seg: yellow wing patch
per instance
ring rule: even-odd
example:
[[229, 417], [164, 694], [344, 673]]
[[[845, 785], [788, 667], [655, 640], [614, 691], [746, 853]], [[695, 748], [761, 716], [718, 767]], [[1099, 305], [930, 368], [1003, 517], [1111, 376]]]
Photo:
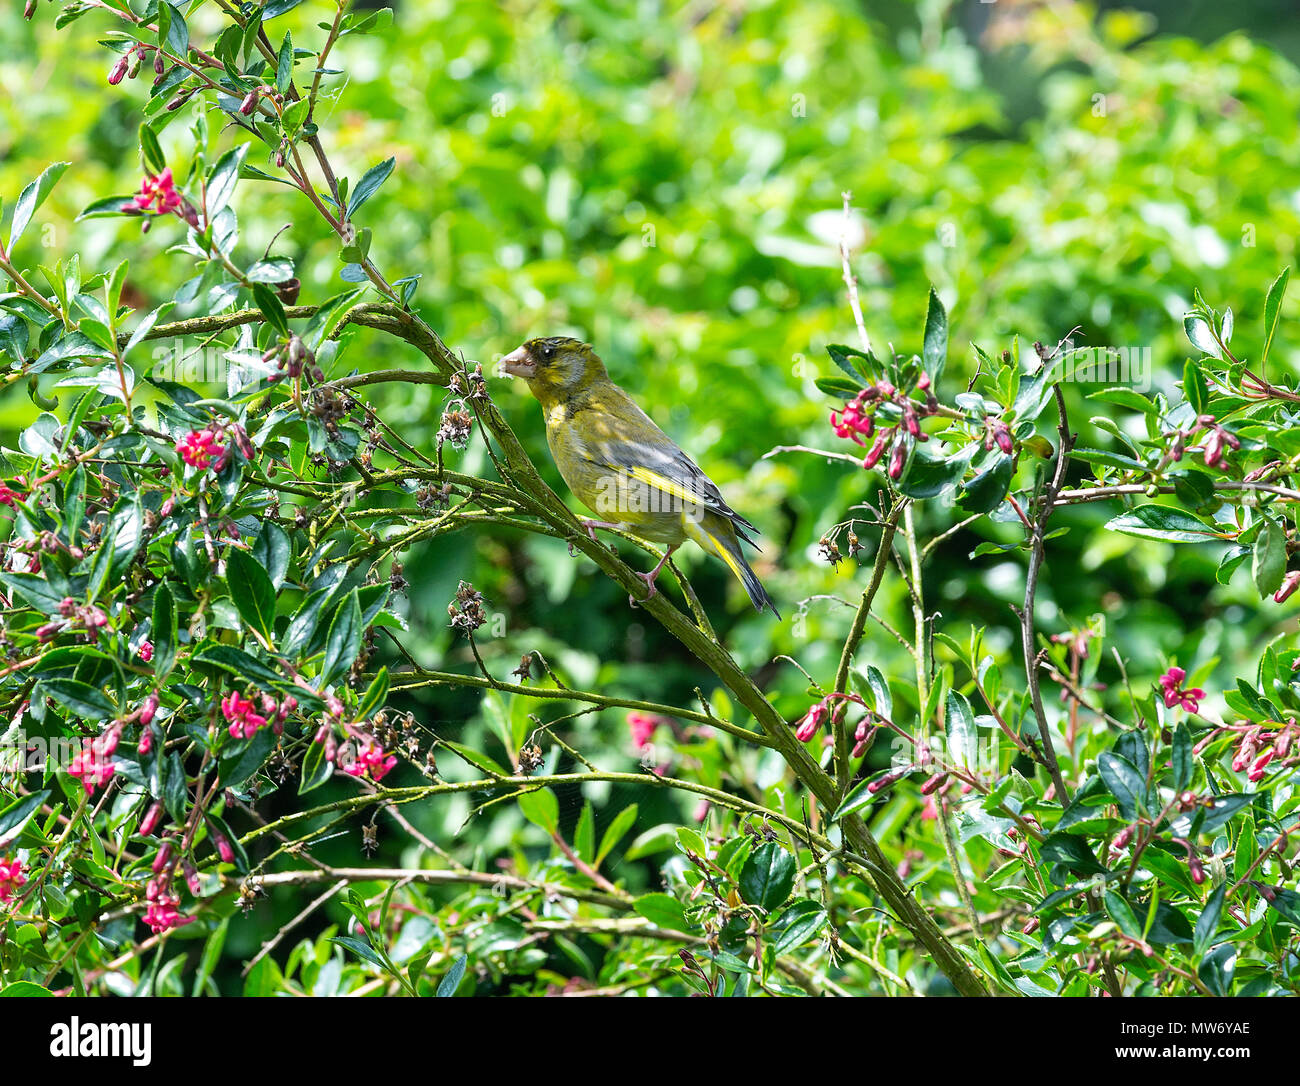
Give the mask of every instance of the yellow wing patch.
[[694, 505], [710, 505], [706, 496], [643, 466], [621, 467], [623, 472], [638, 481], [658, 489], [671, 496]]

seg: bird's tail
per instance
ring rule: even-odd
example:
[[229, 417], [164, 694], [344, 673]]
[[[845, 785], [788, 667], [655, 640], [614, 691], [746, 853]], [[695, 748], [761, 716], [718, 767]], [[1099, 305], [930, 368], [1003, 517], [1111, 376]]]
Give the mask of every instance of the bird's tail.
[[774, 601], [744, 556], [740, 542], [730, 524], [726, 524], [722, 531], [711, 525], [700, 525], [700, 529], [712, 545], [711, 549], [724, 561], [743, 585], [756, 610], [761, 612], [766, 606], [779, 620], [780, 616]]

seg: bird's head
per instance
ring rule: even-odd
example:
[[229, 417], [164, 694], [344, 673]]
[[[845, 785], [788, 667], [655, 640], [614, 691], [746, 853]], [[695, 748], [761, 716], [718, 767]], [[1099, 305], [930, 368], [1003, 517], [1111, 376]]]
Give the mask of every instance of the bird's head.
[[590, 345], [569, 337], [542, 337], [529, 340], [502, 359], [501, 370], [507, 374], [523, 378], [536, 397], [545, 403], [567, 398], [597, 381], [607, 379], [608, 375], [603, 363]]

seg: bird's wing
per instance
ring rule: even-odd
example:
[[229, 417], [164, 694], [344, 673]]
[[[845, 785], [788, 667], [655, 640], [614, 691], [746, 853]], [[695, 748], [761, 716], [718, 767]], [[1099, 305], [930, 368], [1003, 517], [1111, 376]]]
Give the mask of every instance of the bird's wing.
[[717, 486], [624, 392], [613, 409], [600, 412], [602, 424], [583, 427], [584, 456], [596, 466], [615, 472], [684, 502], [700, 505], [730, 521], [742, 539], [756, 547], [748, 532], [758, 532], [754, 525], [728, 505]]

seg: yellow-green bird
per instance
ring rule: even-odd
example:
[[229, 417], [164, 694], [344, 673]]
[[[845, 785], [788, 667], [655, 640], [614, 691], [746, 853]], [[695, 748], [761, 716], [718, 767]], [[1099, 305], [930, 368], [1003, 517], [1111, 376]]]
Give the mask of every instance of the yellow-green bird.
[[589, 344], [567, 337], [532, 338], [502, 359], [502, 371], [524, 379], [544, 410], [547, 441], [562, 478], [581, 502], [604, 519], [583, 521], [593, 540], [596, 527], [618, 528], [668, 547], [664, 557], [651, 572], [636, 574], [647, 583], [650, 597], [656, 593], [655, 579], [672, 553], [688, 539], [722, 559], [744, 586], [757, 611], [767, 607], [779, 617], [775, 604], [744, 556], [740, 540], [758, 548], [749, 534], [758, 530], [726, 503], [716, 485], [609, 377], [605, 366]]

